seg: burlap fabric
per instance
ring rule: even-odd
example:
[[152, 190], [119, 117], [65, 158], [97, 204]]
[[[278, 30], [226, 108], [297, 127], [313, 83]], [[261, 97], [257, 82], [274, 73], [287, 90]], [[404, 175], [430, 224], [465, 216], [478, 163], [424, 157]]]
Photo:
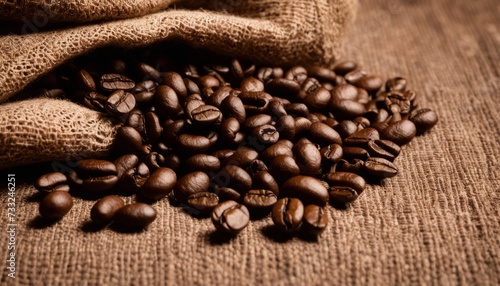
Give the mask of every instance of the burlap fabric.
[[[73, 57], [103, 46], [120, 46], [129, 47], [146, 45], [155, 41], [172, 39], [181, 40], [195, 47], [202, 47], [220, 52], [230, 56], [250, 59], [259, 63], [288, 64], [322, 63], [331, 64], [334, 59], [347, 23], [353, 19], [357, 0], [305, 0], [293, 1], [253, 0], [195, 1], [177, 1], [174, 9], [125, 20], [104, 22], [79, 26], [71, 28], [25, 35], [9, 35], [0, 37], [0, 48], [2, 59], [0, 67], [0, 102], [10, 97], [41, 75], [49, 71], [56, 66]], [[130, 1], [114, 1], [116, 15], [121, 16], [121, 10], [130, 8]], [[91, 11], [97, 8], [96, 1], [84, 1], [82, 5], [88, 4]], [[81, 5], [79, 1], [67, 0], [61, 2]]]
[[[1, 282], [17, 285], [306, 285], [500, 285], [500, 213], [499, 128], [500, 110], [498, 100], [499, 86], [500, 36], [497, 0], [395, 1], [374, 0], [362, 2], [354, 30], [348, 37], [343, 56], [360, 61], [367, 70], [385, 76], [403, 75], [410, 79], [411, 85], [423, 98], [421, 105], [434, 108], [440, 116], [440, 122], [430, 133], [416, 139], [406, 147], [396, 162], [402, 172], [379, 186], [370, 186], [353, 206], [345, 211], [329, 208], [331, 223], [317, 243], [296, 238], [286, 239], [269, 230], [270, 219], [252, 222], [235, 240], [225, 241], [214, 235], [210, 221], [194, 219], [164, 200], [154, 205], [160, 213], [158, 219], [145, 233], [123, 234], [110, 230], [94, 231], [85, 224], [92, 202], [76, 200], [74, 208], [60, 223], [47, 226], [37, 221], [36, 191], [31, 186], [34, 177], [41, 172], [40, 167], [11, 169], [17, 179], [17, 278], [11, 281], [7, 276], [7, 269], [2, 267]], [[5, 189], [7, 178], [3, 176], [0, 215], [5, 230], [7, 196]], [[0, 257], [7, 258], [7, 235], [1, 235]]]

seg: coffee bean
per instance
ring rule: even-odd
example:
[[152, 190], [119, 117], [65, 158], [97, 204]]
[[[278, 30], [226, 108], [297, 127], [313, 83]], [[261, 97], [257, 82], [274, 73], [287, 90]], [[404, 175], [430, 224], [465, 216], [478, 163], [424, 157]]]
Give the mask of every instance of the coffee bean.
[[243, 79], [241, 83], [240, 88], [242, 92], [260, 92], [264, 91], [264, 83], [258, 79], [253, 77], [247, 77]]
[[391, 162], [388, 160], [382, 158], [372, 157], [366, 160], [364, 164], [364, 170], [371, 175], [378, 177], [386, 178], [395, 176], [398, 172], [398, 168]]
[[417, 134], [422, 134], [429, 130], [437, 124], [438, 120], [437, 114], [435, 112], [428, 108], [425, 108], [413, 111], [408, 119], [414, 123], [417, 130]]
[[330, 144], [320, 149], [321, 159], [322, 164], [325, 165], [331, 165], [339, 161], [342, 157], [343, 156], [343, 152], [342, 147], [338, 144]]
[[331, 92], [331, 101], [342, 100], [352, 100], [356, 101], [358, 98], [359, 90], [354, 86], [350, 84], [340, 84], [335, 87]]
[[203, 213], [211, 211], [219, 204], [219, 198], [215, 193], [207, 192], [198, 192], [200, 193], [195, 193], [190, 195], [187, 200], [188, 205], [196, 210], [197, 210]]
[[243, 123], [243, 124], [247, 129], [251, 130], [255, 128], [263, 125], [270, 124], [272, 120], [272, 117], [266, 114], [257, 114], [259, 115], [254, 115], [250, 117], [247, 118]]
[[138, 230], [143, 229], [152, 223], [157, 217], [157, 213], [155, 209], [149, 205], [144, 203], [137, 202], [132, 204], [126, 205], [118, 210], [115, 214], [113, 218], [115, 224], [123, 228], [131, 230]]
[[369, 156], [369, 154], [367, 150], [363, 148], [359, 147], [343, 147], [343, 158], [347, 160], [358, 159], [362, 160], [366, 160]]
[[125, 154], [129, 153], [134, 154], [139, 154], [141, 151], [143, 146], [142, 143], [142, 136], [137, 130], [132, 127], [127, 126], [123, 126], [118, 129], [115, 139], [114, 149], [117, 153], [121, 154]]
[[245, 121], [247, 115], [246, 114], [245, 106], [240, 98], [236, 96], [228, 96], [223, 100], [221, 104], [221, 108], [226, 118], [227, 117], [234, 117], [237, 121], [241, 123]]
[[345, 74], [344, 79], [345, 77], [346, 81], [352, 84], [355, 84], [359, 81], [364, 77], [367, 76], [367, 72], [361, 69], [357, 69], [355, 70], [348, 72], [350, 73]]
[[131, 79], [129, 78], [124, 75], [118, 74], [105, 74], [101, 76], [100, 81], [100, 87], [107, 91], [124, 90], [124, 91], [133, 89], [135, 86], [135, 82]]
[[269, 171], [274, 178], [276, 179], [279, 184], [283, 182], [292, 177], [294, 177], [300, 174], [300, 169], [295, 160], [292, 156], [284, 155], [278, 155], [272, 160], [269, 166]]
[[394, 78], [388, 79], [385, 84], [385, 87], [386, 91], [400, 91], [402, 92], [406, 90], [407, 80], [404, 78], [400, 77], [396, 77]]
[[166, 196], [173, 190], [176, 185], [177, 181], [177, 175], [171, 168], [161, 167], [152, 173], [143, 184], [141, 188], [141, 195], [148, 199], [155, 200], [159, 200]]
[[114, 195], [110, 195], [102, 198], [97, 201], [92, 207], [90, 215], [93, 222], [99, 225], [104, 225], [110, 222], [113, 218], [117, 211], [122, 208], [125, 204], [123, 200], [119, 197]]
[[339, 134], [343, 138], [345, 138], [358, 131], [358, 128], [356, 124], [351, 120], [342, 120], [339, 124], [333, 127]]
[[281, 97], [286, 98], [294, 98], [300, 93], [301, 87], [299, 83], [295, 81], [282, 78], [279, 79], [272, 79], [267, 82], [265, 86], [265, 90], [272, 95]]
[[194, 123], [206, 125], [207, 124], [220, 124], [222, 121], [222, 114], [218, 108], [214, 106], [208, 105], [201, 105], [190, 113], [191, 118], [192, 118]]
[[250, 175], [243, 169], [235, 165], [228, 165], [220, 169], [220, 173], [224, 174], [227, 179], [226, 184], [220, 186], [232, 188], [239, 192], [243, 194], [249, 190], [252, 186], [252, 179]]
[[188, 158], [184, 163], [184, 167], [188, 172], [201, 171], [208, 172], [206, 173], [212, 172], [216, 172], [220, 169], [221, 165], [220, 161], [217, 157], [209, 155], [203, 154], [197, 154]]
[[377, 92], [384, 85], [384, 81], [380, 77], [373, 75], [368, 75], [361, 78], [357, 81], [356, 80], [355, 85], [366, 90], [367, 92], [372, 93], [372, 94]]
[[390, 161], [393, 161], [399, 154], [401, 149], [398, 145], [391, 141], [387, 140], [370, 140], [367, 145], [367, 150], [369, 153], [371, 157], [378, 157], [386, 159]]
[[306, 232], [315, 235], [320, 235], [326, 228], [328, 224], [328, 214], [325, 208], [315, 205], [308, 205], [304, 208], [304, 212], [302, 224], [302, 229]]
[[251, 148], [245, 147], [240, 147], [234, 151], [234, 153], [229, 156], [224, 160], [223, 161], [223, 165], [235, 165], [245, 169], [246, 168], [247, 168], [251, 165], [253, 161], [257, 159], [259, 155], [258, 152]]
[[314, 66], [309, 66], [307, 69], [307, 73], [308, 75], [317, 79], [320, 81], [325, 82], [334, 82], [336, 76], [335, 72], [327, 68], [321, 66], [313, 65]]
[[350, 135], [344, 140], [345, 145], [348, 146], [362, 147], [366, 147], [369, 141], [373, 140], [377, 140], [381, 137], [379, 133], [376, 129], [372, 128], [364, 128]]
[[304, 205], [299, 199], [295, 198], [290, 198], [286, 197], [277, 201], [273, 207], [272, 212], [272, 219], [275, 225], [279, 230], [287, 232], [292, 232], [298, 229], [302, 222], [304, 214]]
[[284, 155], [288, 156], [293, 157], [293, 154], [292, 149], [285, 144], [279, 143], [280, 142], [279, 140], [276, 144], [272, 145], [267, 148], [262, 152], [261, 157], [264, 162], [270, 163], [276, 157], [280, 155]]
[[243, 205], [231, 200], [228, 200], [217, 205], [213, 210], [211, 215], [211, 219], [215, 227], [220, 231], [231, 233], [235, 234], [239, 232], [247, 226], [249, 222], [250, 216], [248, 209]]
[[296, 144], [293, 149], [293, 152], [295, 156], [295, 160], [300, 170], [300, 174], [310, 176], [317, 176], [321, 171], [321, 156], [320, 152], [314, 144], [307, 143], [305, 144]]
[[86, 92], [84, 96], [83, 101], [85, 105], [86, 106], [91, 109], [102, 111], [105, 109], [105, 105], [108, 99], [107, 97], [97, 92]]
[[207, 174], [203, 172], [197, 171], [186, 174], [180, 178], [175, 185], [174, 192], [175, 197], [178, 201], [185, 202], [187, 201], [187, 199], [191, 194], [208, 191], [210, 180]]
[[314, 204], [318, 205], [323, 206], [328, 202], [329, 197], [327, 189], [321, 182], [321, 181], [313, 177], [309, 176], [304, 176], [300, 175], [291, 178], [286, 181], [282, 186], [280, 190], [280, 195], [299, 198], [303, 202], [307, 204]]
[[363, 104], [353, 100], [344, 99], [340, 100], [336, 100], [330, 101], [329, 106], [330, 110], [336, 117], [344, 119], [351, 119], [356, 117], [361, 116], [366, 112], [365, 107]]
[[243, 198], [243, 202], [245, 206], [252, 210], [264, 210], [262, 209], [270, 210], [277, 201], [277, 197], [272, 191], [264, 189], [254, 189], [248, 191]]
[[77, 73], [77, 77], [76, 79], [78, 87], [85, 90], [90, 92], [95, 91], [96, 91], [96, 85], [94, 80], [91, 75], [87, 71], [82, 69]]
[[330, 187], [348, 187], [354, 190], [357, 195], [361, 194], [364, 190], [366, 186], [365, 180], [360, 176], [354, 173], [346, 172], [329, 172], [323, 179], [327, 182]]
[[179, 113], [182, 109], [179, 102], [179, 99], [174, 89], [166, 85], [161, 85], [157, 87], [155, 95], [155, 106], [157, 109], [159, 116], [173, 116]]
[[204, 136], [199, 135], [187, 134], [180, 134], [177, 138], [177, 147], [181, 150], [185, 152], [194, 153], [202, 153], [206, 151], [212, 144], [210, 141], [210, 139]]
[[356, 190], [351, 187], [347, 186], [333, 186], [329, 188], [329, 194], [332, 201], [339, 204], [345, 204], [350, 203], [354, 201], [358, 198], [359, 195]]
[[357, 63], [356, 63], [352, 61], [342, 61], [344, 62], [340, 62], [335, 65], [334, 70], [335, 73], [340, 75], [344, 75], [352, 71], [357, 69], [358, 66]]
[[200, 94], [201, 92], [198, 86], [195, 82], [188, 78], [184, 78], [183, 81], [186, 87], [187, 93], [188, 94]]
[[239, 96], [244, 105], [245, 110], [247, 114], [251, 116], [256, 114], [267, 113], [269, 103], [273, 98], [271, 95], [265, 92], [242, 92]]
[[255, 189], [264, 189], [272, 191], [275, 195], [279, 195], [279, 188], [278, 184], [272, 175], [267, 171], [259, 171], [261, 172], [256, 172], [252, 178], [252, 183], [253, 181], [252, 187]]
[[63, 173], [57, 172], [52, 172], [43, 175], [38, 178], [34, 184], [36, 189], [41, 192], [49, 193], [55, 191], [64, 191], [68, 192], [70, 189], [67, 178]]
[[239, 200], [241, 196], [241, 194], [232, 188], [215, 186], [217, 187], [214, 188], [214, 193], [218, 195], [219, 199], [219, 201], [235, 200]]
[[252, 135], [258, 139], [260, 143], [267, 145], [276, 143], [279, 139], [280, 134], [278, 132], [275, 127], [269, 124], [265, 124], [254, 128], [252, 131]]
[[276, 121], [276, 129], [279, 133], [280, 138], [286, 139], [293, 140], [294, 137], [296, 132], [295, 120], [294, 119], [291, 115], [285, 115], [281, 117]]
[[354, 159], [350, 162], [344, 159], [341, 159], [334, 165], [332, 169], [338, 172], [348, 172], [358, 174], [358, 175], [363, 173], [364, 169], [364, 161], [358, 159]]
[[301, 85], [301, 89], [299, 93], [295, 99], [300, 100], [304, 100], [305, 97], [323, 86], [321, 84], [316, 78], [308, 77]]
[[272, 79], [282, 78], [283, 76], [283, 69], [279, 67], [263, 67], [258, 70], [256, 74], [257, 78], [263, 82], [265, 82]]
[[59, 219], [66, 215], [71, 209], [73, 205], [73, 200], [67, 191], [52, 191], [45, 196], [40, 203], [39, 208], [39, 212], [42, 217], [48, 219]]
[[408, 99], [404, 96], [403, 95], [396, 92], [391, 92], [385, 97], [384, 102], [387, 110], [389, 110], [393, 113], [399, 112], [402, 114], [408, 114], [411, 108], [411, 103], [409, 99]]
[[255, 65], [247, 62], [243, 62], [236, 59], [232, 59], [230, 65], [230, 72], [236, 80], [240, 81], [242, 79], [246, 76], [249, 76], [253, 74], [255, 70]]
[[157, 142], [159, 139], [163, 130], [158, 117], [155, 112], [147, 112], [145, 115], [145, 139], [147, 142], [152, 144]]
[[325, 109], [328, 105], [330, 101], [331, 97], [331, 95], [329, 91], [324, 88], [321, 87], [312, 92], [304, 98], [304, 102], [307, 107], [312, 111], [321, 111]]
[[175, 72], [167, 72], [162, 74], [161, 75], [163, 84], [168, 86], [174, 90], [178, 97], [181, 102], [185, 100], [188, 95], [188, 93], [186, 85], [181, 75]]
[[279, 100], [274, 99], [270, 101], [268, 107], [270, 115], [278, 118], [284, 117], [283, 116], [287, 115], [287, 113], [284, 107], [284, 103], [283, 102]]
[[331, 144], [337, 144], [341, 145], [342, 144], [342, 140], [340, 136], [334, 129], [323, 123], [319, 122], [316, 122], [311, 124], [310, 129], [309, 131], [311, 136], [311, 140], [315, 143], [319, 144], [323, 146]]
[[146, 136], [146, 122], [144, 113], [139, 109], [133, 109], [128, 115], [125, 121], [125, 126], [133, 127], [135, 129], [139, 132], [141, 136]]
[[412, 121], [408, 120], [402, 120], [395, 123], [391, 124], [381, 131], [380, 135], [382, 139], [386, 139], [391, 141], [401, 146], [406, 144], [410, 142], [415, 136], [417, 131], [415, 125]]
[[286, 79], [295, 81], [301, 84], [307, 79], [308, 75], [307, 76], [307, 71], [304, 67], [300, 66], [296, 66], [291, 68], [285, 73], [284, 78]]
[[100, 192], [109, 190], [116, 185], [118, 181], [117, 172], [116, 166], [111, 162], [103, 160], [91, 159], [85, 159], [78, 162], [76, 170], [77, 178], [82, 180], [74, 183], [82, 183], [80, 184], [84, 191], [94, 194], [98, 194]]
[[228, 86], [221, 86], [214, 91], [214, 93], [207, 98], [206, 103], [217, 107], [221, 107], [221, 105], [224, 99], [229, 96], [233, 96], [237, 97], [240, 92], [241, 94], [241, 91], [239, 91], [235, 90]]

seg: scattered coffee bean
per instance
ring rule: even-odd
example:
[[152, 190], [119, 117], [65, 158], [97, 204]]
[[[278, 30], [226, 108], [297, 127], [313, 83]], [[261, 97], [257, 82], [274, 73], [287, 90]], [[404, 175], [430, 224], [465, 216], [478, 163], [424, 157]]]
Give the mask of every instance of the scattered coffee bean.
[[219, 201], [219, 197], [215, 193], [207, 192], [200, 192], [198, 193], [194, 193], [189, 196], [187, 200], [188, 205], [194, 209], [203, 213], [211, 211], [218, 205]]
[[398, 168], [391, 162], [388, 160], [382, 158], [372, 157], [366, 160], [364, 164], [364, 168], [366, 172], [372, 175], [379, 177], [386, 178], [395, 176], [398, 172]]
[[304, 206], [302, 202], [296, 198], [292, 198], [286, 197], [277, 201], [274, 205], [272, 211], [272, 219], [275, 225], [279, 230], [287, 232], [292, 232], [298, 229], [302, 222], [304, 214]]
[[177, 181], [177, 177], [175, 172], [172, 169], [163, 167], [158, 169], [153, 173], [147, 179], [143, 184], [141, 188], [141, 195], [146, 198], [154, 200], [159, 200], [167, 195], [173, 190], [176, 185]]
[[120, 227], [132, 230], [139, 230], [144, 228], [151, 224], [157, 217], [157, 213], [155, 209], [149, 205], [144, 203], [137, 202], [124, 206], [117, 211], [113, 217], [114, 223]]
[[214, 208], [212, 212], [211, 219], [216, 228], [221, 231], [235, 234], [239, 232], [247, 226], [249, 222], [250, 216], [248, 209], [243, 205], [231, 200], [229, 200], [219, 204]]
[[110, 195], [102, 198], [97, 201], [93, 206], [90, 213], [92, 221], [97, 224], [101, 225], [105, 225], [111, 221], [118, 210], [122, 208], [125, 204], [123, 200], [119, 197], [114, 195]]
[[42, 175], [38, 178], [35, 183], [35, 188], [41, 192], [49, 193], [53, 191], [64, 191], [68, 192], [70, 188], [68, 184], [67, 176], [62, 173], [58, 172], [53, 172]]
[[326, 228], [328, 224], [328, 213], [326, 208], [320, 206], [314, 205], [307, 205], [304, 209], [304, 214], [303, 216], [302, 227], [305, 232], [315, 235], [320, 235]]
[[318, 205], [323, 206], [328, 202], [329, 198], [328, 191], [326, 187], [321, 182], [319, 179], [309, 176], [304, 176], [300, 175], [291, 178], [286, 181], [282, 186], [280, 190], [280, 195], [290, 197], [295, 197], [300, 199], [303, 203], [309, 204], [309, 203]]
[[277, 196], [272, 191], [263, 189], [255, 189], [253, 190], [249, 190], [245, 195], [243, 199], [243, 203], [251, 210], [261, 210], [265, 209], [270, 211], [272, 207], [277, 201]]
[[67, 191], [52, 191], [45, 196], [40, 203], [39, 208], [39, 212], [42, 217], [48, 219], [57, 219], [61, 218], [67, 214], [71, 209], [73, 205], [73, 199]]

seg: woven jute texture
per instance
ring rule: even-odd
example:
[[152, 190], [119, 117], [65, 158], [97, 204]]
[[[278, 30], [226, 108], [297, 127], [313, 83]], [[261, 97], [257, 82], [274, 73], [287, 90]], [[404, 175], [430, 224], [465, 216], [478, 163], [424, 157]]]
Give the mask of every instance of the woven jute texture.
[[[276, 65], [315, 63], [332, 65], [348, 23], [354, 18], [358, 0], [298, 0], [294, 1], [256, 0], [192, 1], [179, 1], [170, 9], [136, 18], [83, 25], [70, 28], [23, 35], [8, 35], [0, 37], [0, 58], [3, 62], [0, 66], [0, 102], [10, 97], [38, 77], [71, 58], [104, 46], [119, 46], [128, 47], [141, 46], [162, 40], [174, 39], [183, 41], [195, 47], [201, 47], [223, 53], [229, 56], [250, 59], [259, 63], [272, 63]], [[113, 11], [119, 16], [121, 10], [130, 6], [130, 1], [116, 2], [111, 1], [119, 7]], [[83, 1], [82, 5], [88, 5], [91, 11], [97, 10], [96, 1]], [[35, 25], [34, 30], [42, 30], [44, 25], [36, 26], [36, 19], [28, 18], [29, 24]], [[80, 1], [61, 1], [79, 5]], [[26, 25], [25, 21], [19, 25]], [[138, 2], [150, 2], [145, 0]]]
[[[288, 239], [277, 235], [267, 226], [271, 224], [270, 218], [253, 222], [235, 239], [227, 241], [215, 235], [210, 221], [195, 219], [163, 200], [154, 205], [158, 212], [158, 219], [144, 233], [130, 234], [118, 233], [108, 229], [95, 232], [87, 223], [92, 202], [75, 199], [75, 207], [63, 220], [53, 225], [45, 225], [37, 219], [36, 191], [30, 184], [42, 171], [40, 166], [8, 170], [17, 178], [16, 279], [7, 278], [7, 268], [2, 265], [1, 282], [20, 285], [496, 285], [500, 284], [500, 170], [499, 162], [500, 138], [499, 70], [500, 54], [499, 5], [497, 0], [389, 1], [362, 1], [356, 24], [346, 43], [343, 56], [361, 62], [366, 70], [387, 77], [401, 75], [410, 79], [410, 87], [420, 93], [422, 106], [433, 107], [440, 116], [440, 122], [430, 133], [417, 138], [404, 148], [402, 154], [395, 162], [400, 167], [400, 174], [376, 186], [371, 185], [348, 210], [329, 209], [330, 225], [316, 243], [296, 237]], [[7, 212], [7, 175], [2, 175], [0, 217], [5, 231]], [[0, 256], [6, 264], [8, 238], [5, 232], [0, 238]]]

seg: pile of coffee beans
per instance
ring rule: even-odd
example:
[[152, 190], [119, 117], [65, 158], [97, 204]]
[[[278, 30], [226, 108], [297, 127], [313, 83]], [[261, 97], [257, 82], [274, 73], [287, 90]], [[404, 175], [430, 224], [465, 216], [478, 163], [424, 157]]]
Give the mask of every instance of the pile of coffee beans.
[[[118, 131], [110, 158], [83, 159], [65, 173], [53, 172], [41, 176], [34, 186], [46, 195], [40, 203], [40, 214], [49, 219], [61, 218], [70, 211], [73, 204], [72, 196], [83, 196], [97, 200], [89, 213], [94, 224], [105, 226], [111, 223], [125, 228], [142, 229], [154, 221], [157, 213], [152, 204], [157, 201], [167, 199], [196, 217], [210, 217], [216, 229], [235, 235], [246, 227], [250, 220], [271, 216], [276, 228], [284, 232], [298, 231], [318, 235], [328, 226], [327, 203], [349, 206], [363, 193], [368, 183], [395, 176], [399, 170], [394, 161], [401, 151], [401, 147], [433, 127], [439, 121], [432, 109], [416, 107], [416, 93], [407, 88], [407, 79], [400, 77], [385, 79], [368, 73], [352, 61], [338, 62], [333, 69], [313, 65], [287, 67], [263, 66], [177, 45], [161, 46], [131, 51], [103, 50], [68, 63], [46, 76], [31, 88], [51, 97], [65, 97], [93, 109], [110, 114], [122, 125]], [[135, 203], [126, 205], [122, 196], [135, 196]]]

